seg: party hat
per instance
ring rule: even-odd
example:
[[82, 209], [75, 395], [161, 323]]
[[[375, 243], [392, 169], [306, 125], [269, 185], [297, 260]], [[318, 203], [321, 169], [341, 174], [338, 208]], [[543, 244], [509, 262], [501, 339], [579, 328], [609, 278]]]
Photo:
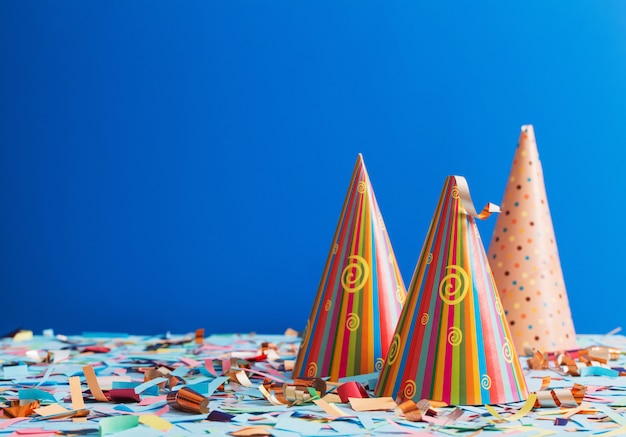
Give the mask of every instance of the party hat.
[[334, 380], [346, 376], [371, 373], [381, 368], [389, 346], [406, 294], [406, 290], [397, 265], [384, 222], [361, 155], [359, 153], [335, 234], [310, 315], [293, 371], [293, 376], [325, 377], [329, 376]]
[[471, 405], [514, 402], [524, 400], [528, 394], [518, 358], [512, 345], [508, 329], [475, 220], [486, 218], [499, 207], [489, 203], [480, 214], [475, 211], [465, 179], [458, 176], [449, 176], [446, 181], [428, 232], [388, 354], [375, 390], [378, 396], [393, 396], [397, 399], [430, 399], [457, 405]]
[[525, 125], [522, 130], [502, 202], [503, 213], [499, 216], [494, 229], [488, 255], [517, 352], [522, 355], [527, 347], [535, 348], [545, 352], [578, 348], [567, 295], [544, 183], [543, 174], [532, 125]]

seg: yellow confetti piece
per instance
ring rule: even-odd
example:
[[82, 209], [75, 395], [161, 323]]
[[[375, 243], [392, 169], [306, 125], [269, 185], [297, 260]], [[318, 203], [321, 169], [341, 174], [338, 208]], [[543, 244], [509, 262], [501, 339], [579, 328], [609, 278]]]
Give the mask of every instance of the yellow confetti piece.
[[33, 331], [29, 330], [21, 330], [13, 337], [13, 341], [15, 342], [19, 342], [31, 340], [33, 337]]
[[158, 430], [166, 432], [170, 430], [173, 426], [173, 424], [166, 420], [156, 415], [151, 414], [149, 415], [139, 415], [139, 422], [146, 425]]
[[529, 395], [528, 399], [522, 408], [516, 413], [510, 416], [505, 417], [500, 415], [493, 407], [489, 405], [485, 405], [486, 410], [493, 416], [501, 420], [508, 421], [515, 421], [520, 419], [528, 414], [532, 409], [535, 403], [537, 398], [536, 394], [533, 393]]

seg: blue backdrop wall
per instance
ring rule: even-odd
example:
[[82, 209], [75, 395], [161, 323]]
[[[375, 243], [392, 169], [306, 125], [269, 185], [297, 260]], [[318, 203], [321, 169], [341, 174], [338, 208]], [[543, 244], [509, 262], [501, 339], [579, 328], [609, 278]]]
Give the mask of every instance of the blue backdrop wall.
[[[12, 0], [0, 2], [0, 252], [1, 334], [19, 327], [70, 334], [96, 330], [139, 333], [188, 332], [202, 326], [209, 332], [281, 332], [288, 327], [303, 329], [316, 291], [357, 154], [363, 154], [407, 287], [445, 177], [456, 173], [467, 177], [476, 205], [501, 201], [521, 124], [534, 124], [569, 297], [578, 333], [604, 333], [623, 323], [623, 170], [626, 154], [626, 2], [522, 1], [484, 3], [336, 1], [44, 1]], [[479, 225], [485, 245], [489, 244], [494, 217]]]

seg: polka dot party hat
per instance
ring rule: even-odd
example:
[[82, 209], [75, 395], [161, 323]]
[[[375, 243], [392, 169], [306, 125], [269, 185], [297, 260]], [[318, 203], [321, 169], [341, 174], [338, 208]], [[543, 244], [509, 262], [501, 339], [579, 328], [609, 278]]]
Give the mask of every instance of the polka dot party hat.
[[359, 154], [329, 253], [293, 371], [294, 376], [329, 377], [333, 380], [347, 376], [372, 373], [380, 369], [387, 353], [406, 293], [390, 241], [362, 156]]
[[502, 202], [502, 213], [497, 219], [489, 249], [489, 258], [517, 352], [522, 355], [527, 347], [535, 348], [545, 352], [578, 348], [576, 336], [567, 295], [544, 183], [542, 168], [538, 153], [533, 127], [525, 124], [522, 129]]
[[491, 213], [498, 210], [498, 206], [489, 203], [481, 213], [476, 213], [465, 178], [450, 175], [446, 180], [408, 291], [407, 300], [403, 309], [375, 391], [378, 396], [392, 396], [397, 399], [427, 399], [441, 401], [455, 405], [475, 405], [523, 401], [529, 396], [518, 358], [512, 345], [507, 325], [475, 220], [487, 218]]

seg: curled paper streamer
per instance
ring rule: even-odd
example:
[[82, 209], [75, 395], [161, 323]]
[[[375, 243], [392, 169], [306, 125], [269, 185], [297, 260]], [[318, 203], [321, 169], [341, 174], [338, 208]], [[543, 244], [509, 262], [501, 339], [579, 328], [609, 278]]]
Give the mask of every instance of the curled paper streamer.
[[[595, 346], [585, 349], [578, 349], [567, 351], [563, 353], [549, 353], [543, 354], [538, 351], [534, 351], [534, 355], [527, 360], [528, 368], [534, 370], [544, 370], [549, 368], [560, 373], [572, 376], [581, 376], [583, 373], [589, 377], [593, 374], [607, 376], [616, 376], [620, 375], [619, 370], [611, 370], [607, 364], [609, 360], [616, 360], [620, 357], [621, 351], [617, 349], [603, 346]], [[551, 361], [554, 365], [550, 366]]]
[[469, 216], [483, 220], [489, 217], [493, 213], [500, 213], [500, 208], [498, 205], [488, 202], [480, 213], [477, 213], [472, 200], [468, 184], [465, 178], [461, 177], [456, 177], [458, 198], [460, 198], [462, 206]]
[[408, 399], [400, 403], [395, 410], [396, 415], [402, 415], [408, 420], [412, 422], [419, 422], [423, 421], [423, 417], [427, 415], [434, 416], [437, 414], [436, 411], [431, 409], [430, 401], [426, 400], [421, 400], [417, 403], [412, 400]]
[[33, 414], [35, 409], [39, 407], [41, 402], [35, 401], [21, 405], [19, 400], [14, 401], [10, 401], [10, 407], [2, 407], [1, 409], [6, 417], [10, 418], [23, 417], [27, 417]]
[[195, 343], [201, 345], [202, 345], [204, 341], [204, 335], [205, 331], [204, 328], [198, 328], [195, 332]]
[[579, 360], [577, 361], [567, 354], [562, 354], [564, 355], [559, 355], [556, 361], [559, 367], [562, 371], [562, 373], [572, 376], [581, 376], [582, 371], [589, 366], [597, 367], [601, 368], [603, 367], [610, 371], [607, 365], [602, 363], [598, 361], [592, 360], [582, 355], [579, 355]]
[[563, 407], [575, 407], [581, 405], [588, 387], [579, 384], [575, 384], [571, 389], [560, 388], [560, 389], [545, 390], [536, 392], [536, 400], [534, 407], [550, 408]]
[[354, 381], [350, 381], [338, 386], [337, 391], [342, 403], [345, 403], [349, 401], [349, 398], [367, 398], [369, 397], [364, 387], [361, 383]]
[[270, 403], [278, 402], [279, 404], [294, 405], [309, 402], [326, 395], [326, 382], [320, 378], [309, 378], [303, 377], [294, 379], [293, 383], [283, 383], [273, 382], [270, 380], [266, 380], [261, 387], [265, 389], [261, 391]]
[[180, 390], [168, 393], [166, 400], [168, 405], [172, 408], [187, 412], [199, 414], [207, 414], [209, 411], [209, 399], [201, 394], [190, 388], [186, 387], [182, 387]]

